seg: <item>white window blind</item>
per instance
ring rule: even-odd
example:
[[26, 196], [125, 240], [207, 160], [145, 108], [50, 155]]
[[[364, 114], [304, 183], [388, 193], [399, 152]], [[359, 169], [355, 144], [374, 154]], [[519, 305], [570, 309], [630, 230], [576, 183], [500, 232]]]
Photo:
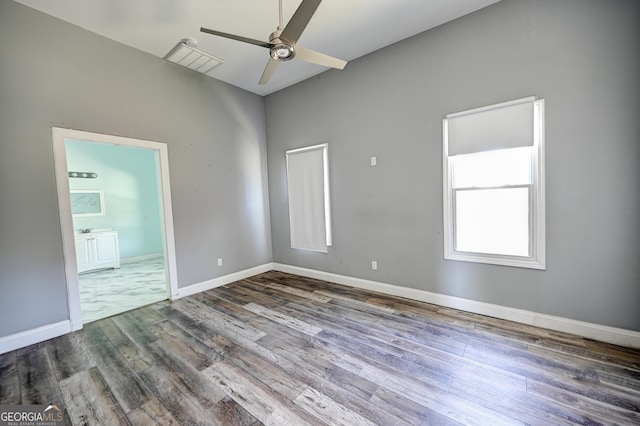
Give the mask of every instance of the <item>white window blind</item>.
[[503, 149], [533, 145], [534, 133], [534, 123], [533, 102], [536, 98], [526, 98], [486, 108], [481, 108], [454, 114], [448, 115], [448, 152], [450, 156], [490, 150]]
[[290, 238], [291, 248], [323, 252], [328, 252], [328, 248], [331, 244], [328, 174], [328, 144], [324, 144], [288, 151], [286, 153], [288, 194], [289, 202]]

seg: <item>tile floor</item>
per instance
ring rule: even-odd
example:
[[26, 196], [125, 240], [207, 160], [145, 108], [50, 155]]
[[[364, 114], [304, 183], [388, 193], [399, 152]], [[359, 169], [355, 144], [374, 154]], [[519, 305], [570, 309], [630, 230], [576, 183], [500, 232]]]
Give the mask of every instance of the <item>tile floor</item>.
[[83, 323], [87, 323], [160, 301], [168, 298], [167, 284], [163, 256], [138, 262], [122, 264], [119, 269], [111, 269], [81, 274], [79, 275], [80, 295]]

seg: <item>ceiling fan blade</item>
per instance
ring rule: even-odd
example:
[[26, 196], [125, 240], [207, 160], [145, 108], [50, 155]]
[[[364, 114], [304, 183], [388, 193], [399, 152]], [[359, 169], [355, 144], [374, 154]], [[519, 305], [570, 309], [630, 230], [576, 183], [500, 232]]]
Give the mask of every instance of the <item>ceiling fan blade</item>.
[[265, 69], [259, 82], [260, 85], [266, 84], [269, 80], [277, 68], [280, 63], [272, 58], [270, 58], [268, 63]]
[[207, 28], [201, 27], [200, 31], [206, 33], [214, 35], [247, 43], [267, 48], [271, 48], [271, 43], [240, 36], [235, 35], [213, 30]]
[[342, 70], [346, 66], [347, 62], [343, 60], [329, 56], [319, 52], [300, 46], [296, 46], [295, 51], [295, 59], [327, 67], [334, 68]]
[[298, 40], [304, 30], [321, 2], [321, 0], [303, 0], [302, 2], [290, 20], [285, 27], [280, 36], [283, 39], [295, 44]]

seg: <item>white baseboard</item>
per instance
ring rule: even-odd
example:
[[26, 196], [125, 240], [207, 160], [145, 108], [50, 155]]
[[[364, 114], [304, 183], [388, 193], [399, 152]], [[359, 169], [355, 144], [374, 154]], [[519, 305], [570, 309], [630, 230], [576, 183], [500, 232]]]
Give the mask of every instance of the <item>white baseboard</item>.
[[0, 338], [0, 354], [2, 354], [50, 339], [71, 332], [71, 324], [69, 320], [65, 320], [59, 322], [42, 326]]
[[[640, 332], [595, 324], [482, 302], [384, 283], [299, 267], [276, 263], [267, 263], [258, 266], [178, 289], [177, 299], [221, 286], [273, 270], [279, 271], [397, 296], [439, 305], [553, 330], [569, 333], [592, 339], [628, 347], [640, 348]], [[69, 319], [0, 338], [0, 354], [41, 342], [71, 332], [72, 328]]]
[[178, 299], [204, 291], [218, 287], [240, 280], [266, 272], [273, 270], [273, 263], [267, 263], [255, 267], [240, 271], [216, 278], [184, 287], [178, 288], [178, 295], [173, 299]]
[[163, 253], [151, 253], [153, 254], [149, 254], [138, 256], [125, 258], [121, 258], [120, 260], [120, 264], [125, 264], [139, 262], [156, 258], [161, 257], [163, 257]]
[[580, 321], [482, 302], [415, 289], [315, 270], [282, 264], [274, 263], [272, 269], [279, 271], [331, 282], [421, 301], [447, 307], [549, 329], [577, 335], [592, 339], [628, 347], [640, 348], [640, 332], [612, 327]]

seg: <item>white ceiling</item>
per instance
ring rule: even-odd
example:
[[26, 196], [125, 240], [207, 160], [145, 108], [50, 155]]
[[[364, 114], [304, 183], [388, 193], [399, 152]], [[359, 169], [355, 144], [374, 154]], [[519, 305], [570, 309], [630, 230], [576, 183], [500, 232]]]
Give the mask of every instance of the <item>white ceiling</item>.
[[[162, 58], [182, 38], [192, 38], [198, 41], [198, 48], [225, 60], [211, 74], [218, 79], [260, 95], [269, 94], [325, 71], [325, 67], [296, 61], [281, 64], [268, 84], [259, 86], [258, 82], [269, 57], [269, 50], [260, 47], [199, 32], [200, 26], [265, 41], [278, 24], [278, 0], [30, 0], [15, 0], [21, 3], [116, 41]], [[349, 61], [494, 3], [500, 0], [323, 0], [298, 42], [305, 47]], [[300, 4], [301, 0], [282, 0], [285, 25]]]

